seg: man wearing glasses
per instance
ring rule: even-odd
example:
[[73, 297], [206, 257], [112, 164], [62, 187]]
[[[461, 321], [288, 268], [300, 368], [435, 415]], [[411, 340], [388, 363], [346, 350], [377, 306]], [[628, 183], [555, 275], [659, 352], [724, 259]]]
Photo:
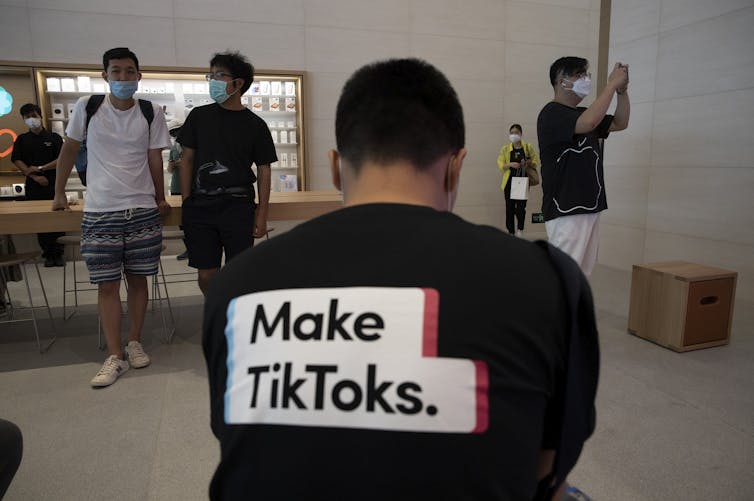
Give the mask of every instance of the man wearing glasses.
[[[216, 103], [195, 108], [190, 112], [177, 138], [183, 149], [181, 167], [182, 221], [189, 258], [189, 266], [198, 269], [198, 281], [200, 288], [205, 295], [210, 281], [220, 269], [224, 251], [226, 262], [253, 245], [254, 238], [265, 236], [271, 179], [270, 164], [278, 160], [269, 128], [265, 122], [242, 104], [241, 97], [253, 83], [254, 67], [238, 52], [215, 53], [210, 63], [210, 72], [206, 76], [211, 97]], [[258, 185], [258, 206], [255, 206], [254, 182]], [[257, 165], [257, 174], [252, 169], [252, 163]]]
[[[591, 92], [591, 79], [587, 60], [579, 57], [564, 57], [555, 61], [550, 68], [550, 80], [554, 90], [554, 99], [546, 105], [539, 114], [537, 126], [542, 166], [543, 210], [549, 242], [568, 254], [578, 263], [585, 274], [590, 275], [597, 258], [600, 212], [607, 209], [601, 146], [598, 140], [607, 138], [610, 132], [624, 130], [628, 126], [630, 107], [627, 91], [628, 83], [628, 65], [617, 63], [608, 78], [607, 85], [588, 108], [578, 106]], [[617, 106], [614, 116], [606, 114], [615, 94], [617, 94]]]

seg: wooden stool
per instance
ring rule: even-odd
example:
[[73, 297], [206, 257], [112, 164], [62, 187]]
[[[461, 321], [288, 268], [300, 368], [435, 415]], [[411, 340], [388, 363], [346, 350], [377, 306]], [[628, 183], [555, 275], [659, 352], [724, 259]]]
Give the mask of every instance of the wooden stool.
[[730, 338], [737, 273], [723, 269], [680, 261], [633, 265], [628, 332], [679, 352], [727, 344]]
[[[28, 253], [21, 253], [4, 255], [0, 256], [0, 281], [4, 284], [9, 306], [7, 312], [8, 319], [0, 321], [0, 323], [33, 322], [34, 329], [39, 352], [44, 354], [56, 340], [55, 333], [55, 326], [48, 300], [39, 269], [37, 261], [41, 254], [38, 252], [30, 252]], [[45, 305], [51, 325], [53, 336], [49, 343], [43, 348], [41, 343], [35, 310], [43, 307], [34, 305], [25, 265], [28, 263], [33, 263], [35, 268], [40, 286], [43, 294]], [[20, 308], [14, 308], [4, 275], [3, 270], [19, 264], [22, 274], [22, 279], [25, 283], [30, 307], [26, 308], [31, 311], [31, 319], [13, 319], [15, 310]], [[4, 297], [0, 299], [5, 300]]]

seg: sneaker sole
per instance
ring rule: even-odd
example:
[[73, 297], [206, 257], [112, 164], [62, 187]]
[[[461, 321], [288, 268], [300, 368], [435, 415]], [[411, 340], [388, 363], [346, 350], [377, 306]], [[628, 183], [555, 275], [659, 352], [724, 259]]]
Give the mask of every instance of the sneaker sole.
[[127, 369], [123, 371], [111, 382], [100, 382], [90, 381], [90, 384], [92, 388], [104, 388], [112, 385], [113, 384], [122, 376], [129, 370]]

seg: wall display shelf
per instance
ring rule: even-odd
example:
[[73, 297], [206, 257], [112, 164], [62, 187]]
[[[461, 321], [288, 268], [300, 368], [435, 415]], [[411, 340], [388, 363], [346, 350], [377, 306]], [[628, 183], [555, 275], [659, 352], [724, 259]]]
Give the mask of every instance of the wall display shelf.
[[[279, 160], [272, 167], [272, 191], [304, 191], [308, 189], [308, 182], [304, 127], [304, 74], [299, 72], [261, 71], [256, 74], [251, 87], [242, 97], [242, 104], [266, 121], [272, 134]], [[62, 135], [72, 114], [74, 105], [80, 97], [108, 92], [109, 88], [101, 75], [101, 70], [95, 68], [51, 67], [33, 68], [39, 103], [49, 129]], [[142, 68], [142, 79], [135, 97], [152, 101], [160, 105], [165, 112], [167, 120], [183, 120], [194, 107], [211, 104], [208, 82], [204, 78], [205, 69]]]

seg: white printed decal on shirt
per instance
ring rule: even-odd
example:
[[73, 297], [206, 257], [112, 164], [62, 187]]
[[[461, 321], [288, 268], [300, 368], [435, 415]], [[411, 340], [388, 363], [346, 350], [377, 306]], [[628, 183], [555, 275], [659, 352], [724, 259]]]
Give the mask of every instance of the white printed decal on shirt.
[[556, 160], [556, 164], [559, 164], [562, 158], [568, 153], [572, 153], [576, 155], [587, 155], [590, 153], [594, 155], [594, 181], [596, 182], [597, 192], [593, 206], [578, 205], [568, 208], [561, 208], [560, 204], [557, 199], [553, 197], [553, 201], [558, 211], [563, 214], [567, 214], [576, 210], [596, 210], [599, 205], [599, 201], [602, 191], [602, 186], [599, 179], [599, 153], [591, 146], [583, 147], [587, 139], [586, 136], [578, 145], [580, 149], [568, 148], [561, 153]]
[[260, 292], [239, 297], [230, 302], [227, 313], [226, 337], [228, 349], [227, 366], [228, 372], [224, 411], [226, 424], [270, 424], [452, 433], [483, 433], [488, 427], [488, 376], [486, 362], [437, 357], [439, 297], [435, 289], [354, 287], [348, 288], [295, 289]]

